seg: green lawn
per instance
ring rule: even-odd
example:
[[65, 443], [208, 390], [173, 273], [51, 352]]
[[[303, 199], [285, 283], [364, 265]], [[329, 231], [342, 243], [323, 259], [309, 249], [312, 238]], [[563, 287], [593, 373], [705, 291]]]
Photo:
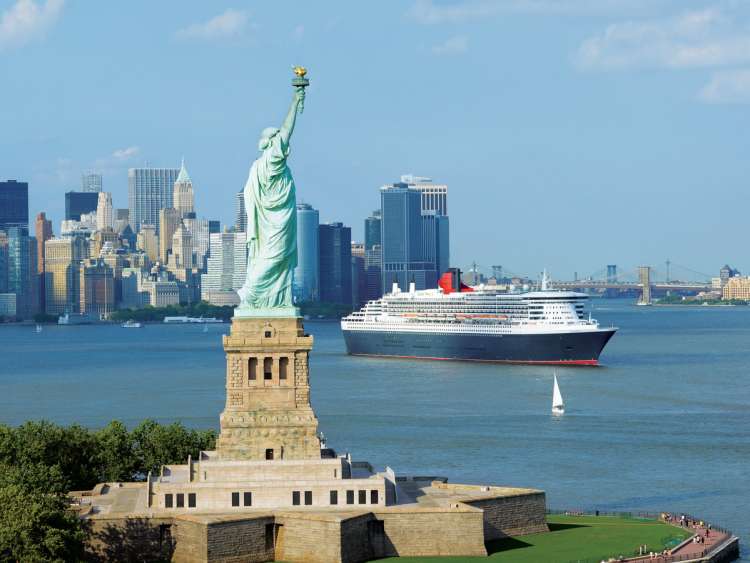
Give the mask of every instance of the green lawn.
[[511, 563], [566, 563], [579, 560], [596, 562], [609, 557], [621, 555], [628, 556], [638, 549], [639, 545], [646, 544], [650, 550], [660, 551], [667, 547], [672, 547], [690, 535], [685, 531], [657, 521], [616, 517], [574, 516], [550, 515], [548, 519], [550, 532], [517, 537], [490, 542], [487, 546], [490, 557], [418, 557], [388, 558], [395, 563], [426, 563], [430, 562], [443, 563], [470, 561], [483, 561]]

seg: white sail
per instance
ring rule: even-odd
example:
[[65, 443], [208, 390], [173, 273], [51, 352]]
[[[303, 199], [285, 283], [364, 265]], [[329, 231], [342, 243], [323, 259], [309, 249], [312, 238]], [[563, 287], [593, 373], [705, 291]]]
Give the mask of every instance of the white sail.
[[562, 396], [559, 388], [557, 379], [555, 374], [554, 377], [552, 406], [552, 412], [564, 412], [564, 404]]

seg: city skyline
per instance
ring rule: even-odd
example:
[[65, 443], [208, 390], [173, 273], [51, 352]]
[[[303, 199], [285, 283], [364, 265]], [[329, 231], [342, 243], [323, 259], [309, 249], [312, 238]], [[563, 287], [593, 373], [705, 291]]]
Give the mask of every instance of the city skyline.
[[[513, 271], [532, 273], [545, 266], [560, 278], [597, 271], [606, 263], [657, 264], [668, 258], [708, 273], [727, 261], [750, 271], [740, 242], [747, 181], [743, 133], [747, 128], [746, 54], [736, 46], [747, 43], [748, 10], [731, 2], [545, 2], [535, 8], [521, 2], [469, 1], [442, 3], [420, 0], [371, 8], [338, 3], [328, 12], [297, 2], [288, 10], [268, 5], [247, 10], [187, 2], [178, 10], [135, 2], [122, 14], [105, 5], [37, 1], [36, 19], [0, 35], [0, 70], [18, 79], [7, 85], [2, 119], [15, 134], [0, 141], [0, 177], [30, 182], [30, 214], [45, 210], [57, 229], [62, 212], [61, 194], [80, 187], [83, 173], [98, 169], [117, 209], [125, 206], [128, 167], [176, 167], [184, 154], [197, 185], [206, 186], [195, 205], [230, 225], [237, 191], [242, 187], [260, 130], [269, 118], [260, 111], [280, 95], [276, 85], [294, 61], [310, 66], [312, 112], [305, 115], [292, 159], [301, 199], [321, 210], [321, 222], [341, 221], [353, 227], [353, 239], [363, 240], [361, 220], [377, 205], [377, 189], [407, 173], [422, 174], [453, 186], [453, 265], [505, 263]], [[409, 46], [382, 44], [382, 29], [409, 34]], [[133, 43], [124, 30], [141, 24], [150, 40]], [[21, 3], [5, 2], [0, 13], [10, 15]], [[723, 233], [722, 256], [716, 256], [716, 233]], [[720, 54], [701, 59], [699, 53], [715, 46]], [[250, 80], [251, 73], [269, 76], [263, 84]], [[632, 37], [639, 31], [646, 35], [641, 49]], [[322, 173], [332, 166], [341, 172], [333, 177]], [[347, 143], [354, 129], [365, 134]], [[672, 50], [659, 51], [658, 38]], [[290, 12], [299, 23], [287, 23]], [[75, 69], [63, 63], [75, 58]]]

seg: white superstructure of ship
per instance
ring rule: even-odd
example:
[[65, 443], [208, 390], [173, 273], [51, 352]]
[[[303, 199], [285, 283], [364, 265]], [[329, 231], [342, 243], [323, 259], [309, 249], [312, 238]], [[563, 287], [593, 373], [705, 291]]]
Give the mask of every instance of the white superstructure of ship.
[[401, 291], [395, 284], [391, 292], [380, 299], [368, 302], [363, 308], [342, 319], [341, 324], [350, 354], [450, 359], [571, 364], [596, 364], [602, 349], [616, 329], [603, 327], [585, 311], [586, 295], [574, 292], [549, 290], [546, 272], [542, 279], [539, 290], [522, 292], [503, 291], [496, 287], [482, 285], [471, 287], [460, 284], [460, 271], [453, 269], [441, 277], [439, 289], [415, 290], [413, 282], [408, 291]]

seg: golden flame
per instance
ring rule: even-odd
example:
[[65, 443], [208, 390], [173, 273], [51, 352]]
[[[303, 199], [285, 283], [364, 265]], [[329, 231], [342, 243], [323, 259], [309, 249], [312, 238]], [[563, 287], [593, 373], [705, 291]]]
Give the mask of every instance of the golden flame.
[[306, 75], [307, 71], [308, 70], [304, 67], [300, 66], [296, 66], [292, 68], [294, 72], [298, 77], [302, 78]]

